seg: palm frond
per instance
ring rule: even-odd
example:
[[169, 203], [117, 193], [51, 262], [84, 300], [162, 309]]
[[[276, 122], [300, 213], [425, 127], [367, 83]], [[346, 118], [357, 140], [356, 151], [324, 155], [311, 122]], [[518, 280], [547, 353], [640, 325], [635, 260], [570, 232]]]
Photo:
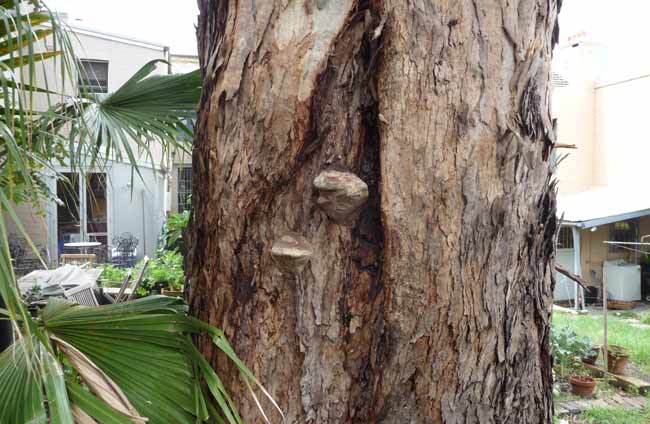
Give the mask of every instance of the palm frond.
[[[164, 422], [170, 418], [177, 423], [193, 423], [209, 419], [209, 411], [205, 406], [209, 400], [205, 398], [205, 392], [201, 387], [201, 381], [206, 381], [208, 391], [218, 403], [224, 420], [229, 423], [241, 423], [241, 418], [221, 381], [190, 341], [187, 334], [208, 331], [214, 336], [222, 337], [221, 332], [217, 329], [187, 316], [187, 306], [178, 299], [161, 296], [153, 296], [127, 303], [88, 308], [66, 304], [60, 301], [54, 301], [43, 310], [42, 319], [47, 332], [64, 341], [80, 351], [121, 388], [138, 411], [152, 422]], [[251, 380], [252, 373], [238, 359], [235, 363], [240, 370], [244, 379]], [[230, 356], [232, 348], [221, 342], [216, 345]], [[147, 359], [134, 362], [134, 357]]]
[[34, 370], [38, 365], [36, 359], [41, 350], [39, 348], [35, 355], [29, 351], [24, 340], [17, 340], [11, 349], [6, 350], [0, 354], [0, 400], [0, 423], [10, 423], [47, 422], [47, 417], [44, 405], [44, 401], [41, 391], [41, 382]]

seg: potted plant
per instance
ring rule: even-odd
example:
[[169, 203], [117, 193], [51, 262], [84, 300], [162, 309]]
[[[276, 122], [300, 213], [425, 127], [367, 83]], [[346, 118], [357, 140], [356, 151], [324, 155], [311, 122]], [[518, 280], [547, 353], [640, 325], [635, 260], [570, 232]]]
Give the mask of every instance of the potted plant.
[[595, 379], [583, 372], [579, 373], [575, 373], [570, 376], [569, 381], [571, 385], [571, 390], [573, 394], [584, 398], [592, 396], [594, 392], [597, 383]]
[[592, 345], [587, 347], [581, 358], [582, 362], [587, 364], [594, 365], [598, 359], [600, 347]]
[[170, 284], [169, 288], [165, 289], [165, 288], [161, 289], [161, 294], [167, 296], [177, 297], [181, 297], [183, 292], [182, 293], [183, 286], [182, 288], [182, 284], [179, 286], [173, 285], [173, 286]]
[[578, 336], [570, 327], [563, 327], [561, 328], [553, 328], [551, 332], [551, 342], [555, 366], [558, 370], [559, 377], [564, 379], [566, 375], [565, 371], [573, 369], [575, 364], [580, 362], [578, 359], [589, 355], [592, 349], [592, 343], [586, 338]]
[[607, 361], [608, 371], [614, 374], [622, 374], [628, 362], [629, 356], [629, 350], [624, 347], [616, 345], [608, 345], [607, 354]]
[[173, 251], [159, 251], [158, 257], [152, 261], [147, 271], [146, 281], [141, 288], [148, 294], [158, 292], [163, 295], [180, 297], [182, 294], [183, 285], [184, 281], [183, 258], [179, 252]]

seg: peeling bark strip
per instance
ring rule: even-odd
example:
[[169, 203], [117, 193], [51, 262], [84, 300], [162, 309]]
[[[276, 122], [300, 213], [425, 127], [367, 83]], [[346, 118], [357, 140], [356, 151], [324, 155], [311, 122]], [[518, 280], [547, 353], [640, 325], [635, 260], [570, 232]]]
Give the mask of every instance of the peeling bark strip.
[[[549, 345], [555, 205], [547, 158], [555, 139], [549, 114], [549, 75], [552, 44], [557, 37], [555, 0], [461, 0], [457, 1], [349, 0], [200, 0], [198, 40], [205, 87], [195, 132], [193, 213], [189, 259], [190, 301], [193, 314], [224, 329], [239, 354], [286, 411], [289, 423], [551, 423], [551, 363]], [[367, 185], [368, 198], [364, 205], [354, 200], [341, 216], [332, 207], [334, 196], [323, 200], [313, 180], [327, 169], [347, 169]], [[260, 422], [256, 409], [233, 369], [205, 339], [197, 342], [232, 389], [246, 423]], [[277, 256], [288, 252], [276, 242], [285, 233], [301, 239], [306, 265], [278, 267]]]

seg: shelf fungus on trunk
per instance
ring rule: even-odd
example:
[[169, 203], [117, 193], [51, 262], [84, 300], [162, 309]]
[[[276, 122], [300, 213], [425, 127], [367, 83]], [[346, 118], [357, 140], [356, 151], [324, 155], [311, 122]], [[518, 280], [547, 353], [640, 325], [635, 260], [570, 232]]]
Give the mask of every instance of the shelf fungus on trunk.
[[368, 187], [366, 183], [353, 173], [335, 170], [327, 170], [320, 173], [314, 180], [314, 186], [319, 192], [317, 203], [334, 222], [341, 224], [349, 223], [357, 218], [358, 214], [368, 198]]
[[312, 250], [308, 241], [303, 236], [289, 234], [285, 234], [275, 241], [271, 249], [271, 255], [280, 270], [290, 273], [295, 274], [299, 273], [309, 261], [312, 255]]

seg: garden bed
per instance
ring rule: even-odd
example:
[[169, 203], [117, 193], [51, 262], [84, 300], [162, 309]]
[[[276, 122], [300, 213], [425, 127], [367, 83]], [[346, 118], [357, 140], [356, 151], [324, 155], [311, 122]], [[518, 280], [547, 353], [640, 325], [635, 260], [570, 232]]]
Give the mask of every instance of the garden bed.
[[[633, 385], [624, 389], [611, 384], [613, 380], [605, 381], [596, 367], [604, 365], [602, 352], [595, 367], [582, 364], [579, 358], [587, 356], [591, 348], [598, 348], [603, 342], [603, 314], [575, 315], [555, 312], [553, 316], [553, 345], [556, 362], [554, 369], [556, 378], [554, 389], [556, 408], [556, 414], [562, 414], [566, 423], [607, 423], [648, 422], [647, 417], [650, 411]], [[608, 320], [609, 325], [608, 340], [610, 345], [618, 345], [624, 347], [629, 357], [629, 362], [625, 369], [624, 374], [647, 380], [650, 370], [650, 327], [642, 323], [649, 318], [630, 312], [611, 314]], [[569, 383], [570, 375], [592, 376], [597, 382], [593, 395], [583, 398], [573, 395]], [[583, 406], [588, 411], [578, 414], [571, 414], [569, 410], [571, 405]], [[625, 416], [624, 420], [616, 420], [619, 415]], [[613, 417], [601, 421], [601, 416]], [[642, 421], [635, 421], [638, 415]], [[611, 413], [605, 410], [613, 409]]]

